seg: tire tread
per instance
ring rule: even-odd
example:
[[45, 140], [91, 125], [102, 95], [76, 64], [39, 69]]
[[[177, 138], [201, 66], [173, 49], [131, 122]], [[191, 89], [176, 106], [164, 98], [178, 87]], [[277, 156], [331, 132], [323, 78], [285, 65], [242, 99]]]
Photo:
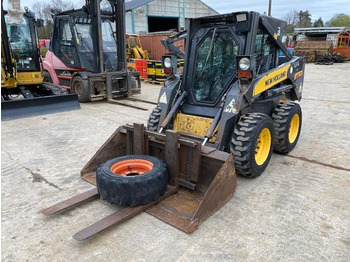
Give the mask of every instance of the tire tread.
[[[249, 113], [242, 116], [240, 120], [237, 124], [234, 130], [230, 149], [235, 158], [234, 162], [235, 164], [236, 172], [240, 175], [251, 178], [254, 178], [260, 175], [262, 172], [258, 173], [254, 169], [252, 165], [251, 152], [252, 147], [256, 148], [255, 147], [255, 141], [253, 141], [260, 123], [263, 121], [271, 121], [272, 126], [272, 121], [269, 116], [261, 113]], [[271, 134], [273, 137], [273, 129]]]
[[[125, 157], [118, 158], [108, 161], [100, 166], [97, 170], [96, 175], [97, 188], [101, 198], [105, 200], [109, 203], [117, 204], [121, 206], [134, 206], [142, 204], [146, 204], [156, 199], [160, 196], [165, 193], [167, 186], [168, 173], [164, 162], [154, 157], [148, 156], [143, 156], [153, 163], [155, 161], [159, 162], [159, 168], [149, 171], [153, 173], [149, 175], [141, 175], [127, 178], [123, 177], [121, 178], [117, 175], [113, 174], [109, 169], [110, 161], [114, 163], [121, 160], [125, 160]], [[140, 156], [126, 156], [128, 159], [133, 158], [140, 158]]]

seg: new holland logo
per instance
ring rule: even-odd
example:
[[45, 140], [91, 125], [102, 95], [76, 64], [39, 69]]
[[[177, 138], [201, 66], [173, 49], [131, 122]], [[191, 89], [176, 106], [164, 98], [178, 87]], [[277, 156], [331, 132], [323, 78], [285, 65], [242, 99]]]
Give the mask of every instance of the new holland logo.
[[281, 79], [286, 77], [286, 73], [288, 72], [285, 71], [277, 75], [273, 76], [273, 77], [266, 80], [265, 81], [265, 85], [268, 86], [275, 82], [276, 82]]
[[261, 93], [288, 78], [288, 72], [290, 68], [291, 64], [287, 64], [286, 66], [281, 67], [262, 77], [258, 83], [256, 85], [253, 92], [253, 96], [255, 96]]

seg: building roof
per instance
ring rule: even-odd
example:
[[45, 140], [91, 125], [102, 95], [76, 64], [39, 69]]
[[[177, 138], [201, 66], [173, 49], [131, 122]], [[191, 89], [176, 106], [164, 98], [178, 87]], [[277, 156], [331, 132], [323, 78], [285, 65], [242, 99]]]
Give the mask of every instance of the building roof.
[[[140, 7], [147, 4], [156, 1], [154, 0], [132, 0], [125, 2], [125, 11], [129, 11]], [[209, 8], [210, 9], [217, 14], [219, 14], [218, 12], [202, 1], [200, 0], [196, 0], [198, 1]]]
[[313, 27], [311, 28], [295, 28], [294, 31], [296, 33], [303, 34], [301, 33], [308, 34], [316, 35], [319, 34], [323, 34], [340, 33], [344, 31], [344, 30], [349, 28], [345, 27]]
[[156, 0], [130, 0], [132, 1], [125, 2], [125, 11], [129, 11], [137, 8], [152, 2]]
[[206, 6], [211, 10], [217, 14], [221, 14], [220, 13], [205, 3], [203, 1], [199, 0], [198, 0], [199, 2]]

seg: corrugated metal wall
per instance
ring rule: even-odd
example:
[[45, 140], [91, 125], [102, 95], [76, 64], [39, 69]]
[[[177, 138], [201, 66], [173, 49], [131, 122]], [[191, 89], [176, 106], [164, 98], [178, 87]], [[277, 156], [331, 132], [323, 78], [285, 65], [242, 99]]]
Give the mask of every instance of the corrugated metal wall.
[[[144, 35], [139, 36], [142, 46], [142, 48], [148, 51], [150, 55], [150, 59], [153, 60], [160, 60], [163, 55], [167, 53], [167, 50], [162, 46], [161, 41], [164, 37], [165, 38], [171, 34], [172, 33], [164, 33], [160, 34], [156, 34]], [[184, 51], [185, 45], [184, 39], [175, 43], [180, 49]]]

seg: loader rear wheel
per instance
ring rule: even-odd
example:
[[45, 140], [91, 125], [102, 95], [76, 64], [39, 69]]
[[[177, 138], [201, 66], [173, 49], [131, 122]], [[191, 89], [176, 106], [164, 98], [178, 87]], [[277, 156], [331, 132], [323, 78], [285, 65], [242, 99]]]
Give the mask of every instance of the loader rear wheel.
[[148, 130], [156, 132], [158, 128], [159, 121], [161, 116], [161, 109], [158, 105], [157, 107], [153, 109], [151, 113], [147, 122], [147, 128]]
[[267, 166], [270, 160], [272, 152], [274, 128], [272, 119], [267, 115], [259, 113], [250, 113], [242, 116], [242, 117], [235, 127], [231, 143], [231, 151], [235, 157], [235, 161], [234, 161], [237, 174], [248, 177], [254, 178], [260, 176]]
[[157, 158], [151, 156], [141, 155], [129, 155], [109, 160], [97, 169], [96, 176], [97, 188], [101, 198], [106, 200], [107, 202], [117, 204], [123, 206], [133, 206], [142, 204], [146, 204], [156, 199], [165, 193], [167, 186], [168, 175], [165, 163]]
[[72, 81], [71, 86], [71, 93], [77, 93], [79, 101], [79, 102], [84, 103], [89, 102], [90, 100], [90, 92], [88, 82], [87, 80], [83, 80], [80, 76], [75, 76]]
[[302, 113], [300, 105], [294, 102], [287, 102], [278, 104], [272, 116], [274, 122], [275, 132], [275, 137], [274, 150], [278, 153], [282, 154], [286, 154], [293, 150], [297, 143], [299, 138], [302, 122]]

